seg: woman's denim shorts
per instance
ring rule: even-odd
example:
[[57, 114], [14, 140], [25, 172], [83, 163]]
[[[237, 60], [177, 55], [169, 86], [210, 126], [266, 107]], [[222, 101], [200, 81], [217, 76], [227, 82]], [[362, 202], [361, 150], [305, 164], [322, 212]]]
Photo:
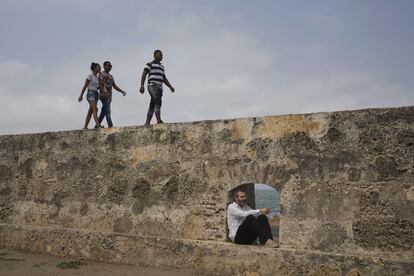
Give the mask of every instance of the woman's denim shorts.
[[86, 97], [88, 102], [92, 102], [93, 101], [97, 103], [99, 99], [99, 95], [98, 91], [90, 90], [88, 90], [87, 95]]

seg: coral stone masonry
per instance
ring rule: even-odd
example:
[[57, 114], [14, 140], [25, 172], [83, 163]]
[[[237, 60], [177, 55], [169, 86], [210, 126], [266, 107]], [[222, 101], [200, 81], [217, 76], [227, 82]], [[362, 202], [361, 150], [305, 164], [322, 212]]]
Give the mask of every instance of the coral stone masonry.
[[[137, 264], [152, 267], [183, 267], [215, 275], [414, 275], [414, 106], [407, 107], [264, 117], [91, 130], [0, 136], [0, 247], [31, 252], [76, 257], [108, 262]], [[226, 212], [229, 191], [245, 183], [265, 183], [282, 193], [279, 237], [280, 248], [235, 245], [227, 241]]]

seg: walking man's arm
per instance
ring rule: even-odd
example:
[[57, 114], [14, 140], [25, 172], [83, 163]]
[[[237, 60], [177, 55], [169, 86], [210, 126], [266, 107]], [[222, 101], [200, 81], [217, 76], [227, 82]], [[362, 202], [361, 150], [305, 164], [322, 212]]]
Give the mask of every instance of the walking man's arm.
[[176, 92], [175, 91], [174, 87], [170, 84], [169, 80], [165, 77], [164, 78], [163, 82], [169, 87], [172, 93]]
[[121, 89], [116, 85], [115, 81], [114, 80], [112, 85], [114, 89], [123, 94], [124, 97], [126, 94], [126, 92]]
[[145, 68], [142, 73], [141, 80], [140, 90], [139, 90], [141, 94], [143, 94], [145, 90], [144, 85], [146, 77], [149, 72], [149, 70]]

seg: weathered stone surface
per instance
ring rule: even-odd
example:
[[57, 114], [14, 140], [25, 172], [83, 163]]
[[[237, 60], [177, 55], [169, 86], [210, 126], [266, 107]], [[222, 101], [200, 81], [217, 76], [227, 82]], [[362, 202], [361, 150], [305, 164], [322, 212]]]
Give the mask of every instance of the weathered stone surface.
[[206, 231], [206, 223], [204, 217], [198, 214], [189, 214], [191, 215], [187, 216], [183, 230], [183, 238], [196, 240], [197, 239], [204, 239], [204, 238]]
[[78, 257], [107, 262], [136, 264], [141, 266], [164, 267], [185, 267], [199, 270], [200, 274], [215, 275], [335, 275], [391, 275], [396, 276], [411, 275], [414, 270], [413, 262], [359, 255], [333, 254], [308, 250], [267, 248], [258, 246], [242, 246], [224, 242], [180, 239], [172, 239], [164, 237], [146, 237], [113, 233], [94, 232], [70, 229], [46, 227], [13, 226], [0, 224], [0, 248], [8, 248], [32, 252], [53, 254], [68, 257]]
[[353, 230], [356, 243], [364, 248], [374, 248], [384, 250], [394, 251], [397, 248], [404, 248], [408, 251], [413, 250], [414, 232], [414, 223], [408, 220], [391, 218], [385, 219], [384, 218], [378, 219], [373, 218], [369, 220], [356, 220], [353, 226]]
[[87, 202], [83, 202], [81, 205], [79, 212], [82, 216], [85, 216], [88, 212], [88, 206]]
[[0, 164], [0, 180], [7, 180], [11, 178], [12, 174], [11, 168], [9, 166], [2, 164]]
[[[293, 275], [353, 274], [370, 275], [387, 275], [382, 271], [397, 271], [396, 275], [404, 275], [408, 267], [399, 262], [413, 263], [414, 255], [414, 142], [414, 106], [390, 109], [375, 109], [327, 113], [279, 116], [93, 130], [21, 135], [0, 136], [0, 219], [5, 225], [0, 233], [0, 245], [17, 247], [17, 240], [23, 244], [19, 248], [41, 252], [58, 252], [46, 248], [64, 246], [66, 251], [90, 258], [119, 261], [111, 250], [124, 240], [111, 240], [110, 233], [121, 233], [139, 237], [152, 237], [161, 239], [154, 248], [149, 239], [140, 245], [143, 253], [133, 253], [137, 260], [154, 258], [155, 251], [163, 256], [178, 251], [184, 259], [191, 255], [191, 267], [214, 267], [219, 255], [225, 262], [238, 255], [238, 249], [250, 256], [247, 252], [224, 242], [227, 238], [225, 217], [229, 191], [242, 184], [251, 183], [266, 183], [281, 192], [280, 243], [281, 248], [277, 256], [272, 253], [267, 258], [275, 258], [275, 269], [278, 273], [294, 271]], [[309, 256], [303, 269], [291, 267], [301, 264], [301, 250], [318, 250], [330, 261], [319, 262]], [[360, 265], [351, 266], [350, 255], [369, 256], [368, 265], [374, 265], [379, 273], [369, 272]], [[258, 261], [246, 262], [242, 273], [270, 273]], [[37, 239], [23, 233], [12, 235], [6, 229], [23, 226], [32, 227]], [[91, 242], [82, 242], [65, 234], [67, 229], [88, 233]], [[54, 238], [45, 237], [40, 233], [49, 227], [57, 227]], [[373, 262], [375, 258], [387, 259], [390, 268], [381, 268]], [[201, 248], [181, 239], [203, 240]], [[98, 253], [103, 243], [108, 250], [103, 257]], [[150, 265], [167, 265], [156, 258]], [[180, 259], [171, 260], [169, 265], [179, 265]], [[266, 255], [258, 249], [257, 253], [261, 256]], [[208, 241], [217, 243], [208, 247]], [[107, 233], [104, 239], [100, 233]]]
[[115, 220], [113, 230], [114, 232], [123, 233], [127, 233], [132, 229], [133, 225], [131, 219], [127, 217], [123, 217]]

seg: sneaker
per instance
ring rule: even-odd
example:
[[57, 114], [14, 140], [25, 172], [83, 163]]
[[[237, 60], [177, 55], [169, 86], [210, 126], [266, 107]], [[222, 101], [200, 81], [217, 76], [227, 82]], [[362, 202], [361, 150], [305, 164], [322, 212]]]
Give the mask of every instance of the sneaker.
[[251, 244], [254, 245], [259, 245], [257, 246], [261, 245], [258, 239], [257, 239]]

